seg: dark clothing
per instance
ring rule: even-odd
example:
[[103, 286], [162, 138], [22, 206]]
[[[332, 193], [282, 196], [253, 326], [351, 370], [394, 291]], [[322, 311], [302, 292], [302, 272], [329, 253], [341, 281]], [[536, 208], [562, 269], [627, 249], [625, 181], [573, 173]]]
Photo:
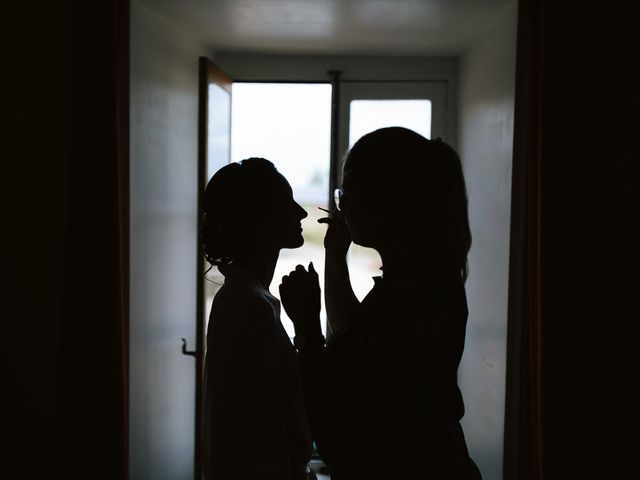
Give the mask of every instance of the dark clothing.
[[363, 301], [354, 317], [331, 337], [326, 346], [317, 343], [305, 346], [300, 354], [307, 412], [319, 452], [332, 471], [334, 480], [374, 479], [480, 479], [480, 473], [468, 454], [464, 437], [459, 421], [464, 413], [463, 400], [457, 384], [457, 371], [464, 345], [467, 311], [465, 291], [461, 280], [443, 288], [423, 278], [402, 279], [376, 277], [376, 285]]
[[280, 321], [280, 302], [265, 289], [251, 271], [240, 266], [228, 265], [224, 267], [225, 283], [213, 301], [208, 331], [204, 381], [203, 463], [204, 478], [218, 480], [251, 479], [299, 480], [308, 478], [307, 467], [312, 451], [312, 440], [304, 408], [303, 391], [300, 376], [298, 355]]

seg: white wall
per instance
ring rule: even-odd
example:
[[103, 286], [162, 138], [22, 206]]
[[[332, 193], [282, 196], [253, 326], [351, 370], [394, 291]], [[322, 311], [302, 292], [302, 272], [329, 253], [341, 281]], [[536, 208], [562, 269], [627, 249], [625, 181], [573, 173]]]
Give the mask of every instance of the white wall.
[[494, 26], [484, 40], [463, 55], [460, 62], [459, 79], [459, 114], [458, 143], [464, 167], [469, 197], [469, 209], [473, 242], [469, 259], [470, 274], [467, 284], [469, 315], [466, 346], [459, 374], [459, 381], [465, 399], [466, 411], [463, 423], [471, 455], [476, 460], [485, 480], [496, 480], [502, 478], [502, 460], [505, 382], [510, 208], [517, 13], [515, 4]]
[[197, 133], [198, 56], [209, 53], [184, 33], [134, 1], [131, 13], [131, 208], [130, 407], [130, 479], [192, 479], [194, 444], [194, 358], [181, 355], [181, 336], [194, 345], [196, 298]]

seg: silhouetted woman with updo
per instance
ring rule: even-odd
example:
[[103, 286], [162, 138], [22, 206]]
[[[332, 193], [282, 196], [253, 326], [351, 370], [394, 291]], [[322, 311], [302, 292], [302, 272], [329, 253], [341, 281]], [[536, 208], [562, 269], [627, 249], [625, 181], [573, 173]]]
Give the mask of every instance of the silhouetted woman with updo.
[[203, 440], [204, 471], [206, 480], [298, 480], [314, 478], [307, 468], [312, 449], [312, 441], [305, 413], [297, 353], [280, 321], [280, 302], [268, 291], [281, 248], [297, 248], [303, 244], [301, 220], [308, 215], [294, 199], [290, 185], [269, 160], [253, 158], [222, 167], [211, 179], [204, 194], [204, 213], [202, 233], [205, 257], [212, 266], [218, 267], [225, 279], [213, 302], [207, 335], [205, 370]]
[[[283, 305], [294, 324], [301, 363], [307, 411], [319, 453], [331, 468], [333, 480], [378, 479], [478, 480], [481, 474], [469, 456], [460, 422], [465, 410], [457, 382], [457, 371], [464, 345], [467, 308], [464, 285], [467, 271], [467, 254], [471, 244], [465, 184], [460, 161], [454, 150], [440, 140], [431, 141], [407, 129], [395, 127], [378, 130], [362, 137], [349, 152], [344, 163], [342, 185], [335, 193], [339, 211], [323, 221], [329, 225], [325, 240], [325, 298], [331, 335], [326, 344], [320, 329], [318, 300], [319, 290], [316, 272], [299, 267], [283, 279], [280, 289]], [[346, 257], [351, 242], [374, 249], [382, 256], [382, 274], [361, 303], [351, 289]]]

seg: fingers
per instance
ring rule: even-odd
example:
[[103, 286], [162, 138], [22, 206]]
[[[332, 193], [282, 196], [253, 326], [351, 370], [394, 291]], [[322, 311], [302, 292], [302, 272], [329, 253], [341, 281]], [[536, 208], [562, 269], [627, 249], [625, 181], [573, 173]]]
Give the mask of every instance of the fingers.
[[318, 275], [313, 265], [313, 262], [310, 262], [308, 267], [308, 271], [316, 276], [318, 276]]
[[335, 211], [337, 212], [328, 212], [329, 214], [328, 216], [317, 219], [318, 223], [321, 223], [330, 224], [334, 222], [339, 222], [344, 220], [344, 216], [341, 212]]
[[286, 283], [290, 281], [294, 280], [302, 275], [307, 274], [307, 273], [312, 274], [317, 277], [318, 274], [314, 267], [313, 262], [310, 262], [308, 266], [308, 270], [302, 265], [297, 265], [294, 270], [289, 273], [288, 275], [284, 275], [281, 280], [282, 283]]
[[319, 219], [318, 218], [317, 222], [323, 224], [331, 224], [334, 220], [334, 218], [330, 217], [323, 217]]
[[329, 225], [329, 226], [345, 224], [345, 220], [343, 215], [338, 213], [327, 217], [322, 217], [317, 220], [318, 223], [325, 224]]

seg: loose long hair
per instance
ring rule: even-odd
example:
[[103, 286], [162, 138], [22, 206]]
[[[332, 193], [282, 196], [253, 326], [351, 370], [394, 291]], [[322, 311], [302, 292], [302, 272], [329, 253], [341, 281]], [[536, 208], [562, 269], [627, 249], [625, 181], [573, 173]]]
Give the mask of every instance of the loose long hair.
[[364, 193], [373, 218], [378, 210], [388, 223], [383, 226], [387, 235], [395, 237], [397, 242], [421, 254], [416, 260], [446, 275], [459, 275], [465, 281], [467, 274], [467, 257], [471, 242], [471, 235], [469, 226], [466, 187], [461, 162], [455, 150], [440, 139], [430, 140], [408, 129], [399, 127], [390, 127], [374, 131], [360, 138], [348, 153], [343, 169]]

